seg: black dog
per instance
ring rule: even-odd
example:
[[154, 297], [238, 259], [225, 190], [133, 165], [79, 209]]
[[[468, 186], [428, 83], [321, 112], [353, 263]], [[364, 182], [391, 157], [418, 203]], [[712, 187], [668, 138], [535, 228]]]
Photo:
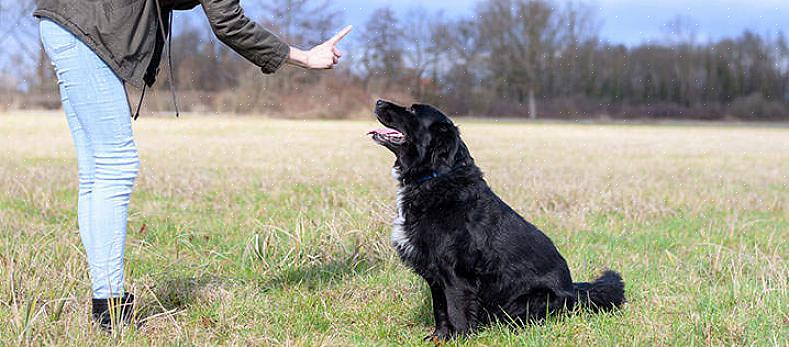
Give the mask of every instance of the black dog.
[[580, 304], [593, 310], [607, 310], [624, 304], [624, 285], [619, 274], [609, 270], [593, 283], [573, 283], [566, 262], [548, 237], [514, 211], [490, 189], [451, 120], [432, 106], [417, 104], [407, 108], [385, 101], [377, 101], [375, 112], [378, 119], [386, 128], [370, 132], [374, 141], [392, 151], [396, 156], [393, 173], [399, 184], [397, 198], [398, 214], [393, 223], [392, 242], [403, 262], [426, 280], [431, 290], [436, 328], [430, 338], [446, 339], [458, 335], [466, 335], [478, 327], [495, 320], [513, 323], [540, 322], [548, 314]]

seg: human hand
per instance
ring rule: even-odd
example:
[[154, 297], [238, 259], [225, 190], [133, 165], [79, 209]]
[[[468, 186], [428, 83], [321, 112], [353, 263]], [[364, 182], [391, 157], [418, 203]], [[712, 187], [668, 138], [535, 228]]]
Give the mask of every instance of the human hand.
[[339, 62], [342, 53], [336, 48], [337, 43], [343, 38], [352, 30], [352, 26], [349, 25], [328, 40], [318, 45], [307, 51], [304, 51], [291, 46], [288, 63], [297, 66], [310, 69], [330, 69]]

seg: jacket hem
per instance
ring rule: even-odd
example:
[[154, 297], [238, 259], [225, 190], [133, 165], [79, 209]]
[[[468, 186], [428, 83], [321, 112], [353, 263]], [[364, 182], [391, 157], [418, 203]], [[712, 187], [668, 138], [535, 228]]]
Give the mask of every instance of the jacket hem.
[[136, 88], [142, 88], [145, 84], [144, 80], [134, 78], [130, 72], [123, 68], [113, 60], [112, 54], [103, 49], [93, 41], [90, 36], [85, 33], [77, 26], [63, 16], [48, 10], [37, 9], [33, 12], [33, 16], [39, 18], [45, 18], [53, 21], [67, 29], [81, 41], [85, 44], [103, 61], [107, 64], [120, 79]]

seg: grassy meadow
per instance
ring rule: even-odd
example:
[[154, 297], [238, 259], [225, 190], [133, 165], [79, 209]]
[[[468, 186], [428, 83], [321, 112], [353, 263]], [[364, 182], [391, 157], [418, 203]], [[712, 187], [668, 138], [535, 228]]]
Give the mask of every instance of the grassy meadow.
[[[390, 222], [395, 212], [395, 184], [390, 175], [393, 156], [363, 135], [377, 124], [371, 121], [293, 121], [240, 117], [142, 118], [133, 125], [143, 165], [131, 203], [126, 253], [127, 290], [136, 294], [138, 327], [106, 335], [89, 324], [90, 281], [76, 223], [77, 173], [70, 135], [61, 113], [0, 114], [0, 345], [231, 345], [422, 346], [433, 325], [428, 289], [422, 280], [401, 265], [389, 243]], [[500, 122], [458, 119], [464, 138], [495, 192], [551, 237], [567, 260], [576, 281], [590, 280], [606, 268], [618, 269], [625, 279], [628, 304], [619, 313], [595, 315], [583, 312], [553, 317], [542, 325], [513, 330], [498, 325], [447, 345], [473, 346], [788, 345], [789, 326], [789, 128], [752, 125], [612, 125]]]

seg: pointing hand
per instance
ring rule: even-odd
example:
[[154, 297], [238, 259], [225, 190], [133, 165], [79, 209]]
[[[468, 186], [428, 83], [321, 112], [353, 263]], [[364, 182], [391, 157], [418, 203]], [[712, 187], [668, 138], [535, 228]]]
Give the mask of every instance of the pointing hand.
[[310, 69], [330, 69], [340, 61], [341, 53], [337, 47], [337, 43], [343, 38], [352, 30], [352, 26], [348, 25], [328, 40], [318, 45], [307, 51], [301, 50], [291, 46], [289, 61], [290, 64]]

